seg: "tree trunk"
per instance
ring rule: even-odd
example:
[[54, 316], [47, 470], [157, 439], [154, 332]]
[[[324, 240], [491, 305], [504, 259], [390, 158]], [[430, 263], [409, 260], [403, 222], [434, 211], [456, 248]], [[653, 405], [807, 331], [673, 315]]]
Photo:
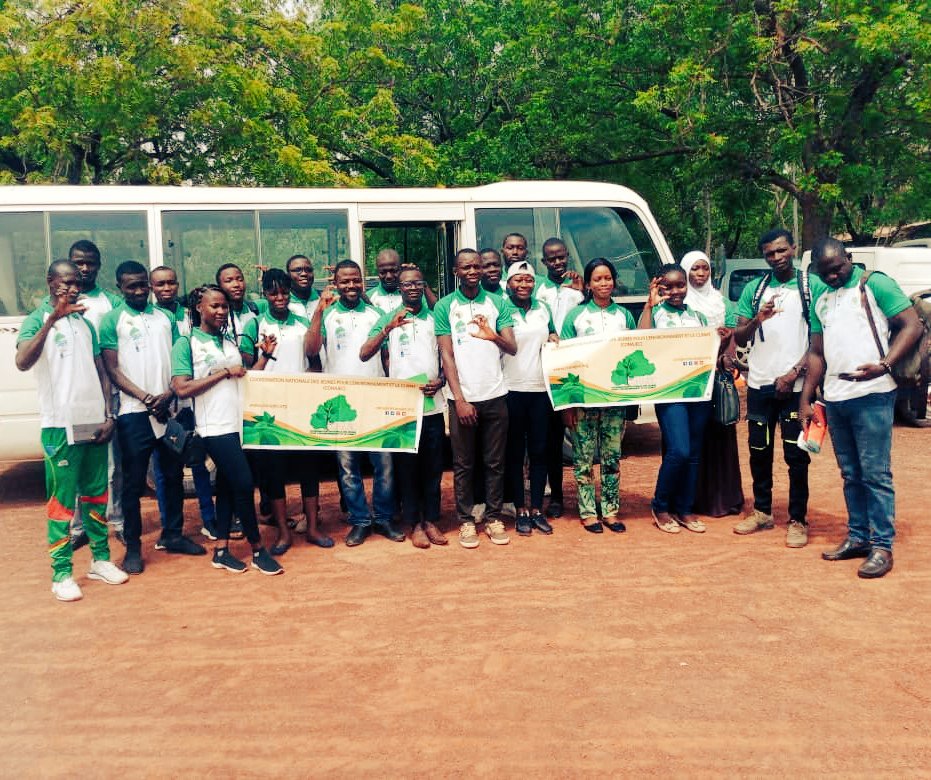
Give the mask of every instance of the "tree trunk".
[[830, 236], [834, 209], [814, 195], [809, 193], [802, 193], [798, 198], [802, 213], [802, 230], [800, 252], [810, 249], [819, 240]]

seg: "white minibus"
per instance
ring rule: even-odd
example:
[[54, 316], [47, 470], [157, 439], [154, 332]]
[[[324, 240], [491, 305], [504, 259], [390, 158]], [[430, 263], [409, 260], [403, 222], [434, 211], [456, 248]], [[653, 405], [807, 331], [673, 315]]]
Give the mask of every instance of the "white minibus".
[[289, 256], [302, 252], [313, 260], [318, 286], [328, 279], [327, 267], [344, 258], [356, 260], [374, 284], [374, 257], [382, 248], [396, 248], [404, 261], [420, 264], [427, 280], [441, 296], [455, 287], [450, 261], [459, 247], [500, 248], [507, 233], [522, 233], [528, 241], [529, 256], [542, 274], [541, 250], [544, 240], [557, 235], [567, 244], [575, 271], [592, 257], [608, 257], [618, 269], [618, 301], [633, 308], [636, 317], [646, 298], [651, 275], [661, 263], [673, 261], [670, 250], [644, 199], [621, 185], [566, 181], [502, 182], [473, 188], [398, 189], [382, 188], [308, 189], [98, 186], [0, 186], [0, 461], [41, 458], [34, 374], [17, 372], [14, 365], [15, 341], [23, 319], [46, 296], [45, 270], [53, 260], [67, 256], [70, 245], [81, 238], [95, 242], [102, 254], [99, 285], [115, 290], [114, 270], [121, 261], [133, 259], [151, 268], [164, 264], [176, 269], [183, 292], [213, 279], [216, 268], [227, 261], [241, 265], [255, 297], [262, 267], [282, 267]]

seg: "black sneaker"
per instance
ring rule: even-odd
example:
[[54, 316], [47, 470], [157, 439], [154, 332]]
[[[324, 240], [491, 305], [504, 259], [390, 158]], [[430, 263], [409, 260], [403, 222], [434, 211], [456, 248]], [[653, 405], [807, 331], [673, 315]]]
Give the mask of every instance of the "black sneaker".
[[156, 543], [155, 549], [164, 551], [175, 554], [192, 555], [202, 555], [206, 554], [206, 549], [201, 545], [184, 536], [171, 539], [160, 537]]
[[214, 552], [211, 564], [214, 568], [227, 570], [236, 573], [244, 573], [247, 569], [247, 565], [231, 554], [227, 548], [216, 548]]
[[234, 518], [230, 526], [229, 539], [242, 539], [244, 536], [244, 532], [241, 520], [238, 518]]
[[264, 547], [253, 553], [251, 566], [266, 575], [276, 575], [284, 573], [284, 569], [270, 554]]
[[144, 570], [144, 562], [139, 551], [132, 551], [128, 550], [120, 567], [128, 574], [133, 575], [140, 575]]

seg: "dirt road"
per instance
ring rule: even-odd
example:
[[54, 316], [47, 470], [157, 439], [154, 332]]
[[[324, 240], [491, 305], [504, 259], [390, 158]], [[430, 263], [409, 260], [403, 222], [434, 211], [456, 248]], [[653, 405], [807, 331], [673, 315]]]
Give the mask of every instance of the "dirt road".
[[[858, 562], [825, 563], [819, 552], [843, 538], [844, 522], [839, 475], [830, 450], [812, 464], [812, 543], [802, 551], [784, 548], [784, 528], [740, 538], [731, 533], [732, 518], [710, 521], [707, 534], [662, 535], [648, 523], [648, 502], [659, 461], [657, 426], [644, 424], [629, 431], [622, 471], [624, 535], [584, 533], [574, 517], [557, 521], [555, 536], [513, 537], [509, 546], [463, 550], [458, 544], [422, 551], [375, 536], [359, 548], [324, 551], [299, 543], [283, 559], [284, 577], [238, 576], [212, 570], [206, 558], [181, 558], [154, 552], [157, 518], [153, 499], [144, 501], [146, 573], [117, 588], [87, 581], [88, 551], [76, 553], [76, 573], [86, 595], [78, 604], [58, 604], [49, 593], [41, 473], [34, 464], [0, 468], [1, 579], [0, 775], [42, 777], [312, 776], [551, 777], [641, 775], [931, 775], [931, 628], [931, 532], [926, 521], [931, 503], [930, 432], [896, 428], [893, 465], [899, 500], [895, 570], [885, 580], [866, 582], [854, 576]], [[333, 484], [322, 490], [326, 528], [342, 537]], [[781, 464], [776, 478], [777, 518], [784, 525], [786, 478]], [[199, 526], [195, 501], [187, 501], [188, 528]], [[444, 503], [451, 510], [451, 487], [445, 484]], [[744, 450], [744, 485], [751, 494]]]

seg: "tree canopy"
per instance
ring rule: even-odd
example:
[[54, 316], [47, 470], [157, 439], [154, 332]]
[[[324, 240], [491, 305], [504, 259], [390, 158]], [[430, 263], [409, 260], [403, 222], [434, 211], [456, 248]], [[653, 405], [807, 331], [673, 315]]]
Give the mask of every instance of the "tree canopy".
[[7, 0], [0, 8], [0, 182], [46, 182], [301, 185], [462, 185], [512, 178], [587, 178], [626, 183], [647, 197], [676, 250], [721, 243], [729, 253], [752, 252], [758, 230], [786, 221], [792, 201], [802, 211], [804, 244], [831, 230], [845, 230], [861, 241], [878, 226], [931, 218], [929, 136], [931, 27], [926, 2], [743, 0], [683, 3], [643, 0], [344, 0], [273, 2], [265, 0]]

